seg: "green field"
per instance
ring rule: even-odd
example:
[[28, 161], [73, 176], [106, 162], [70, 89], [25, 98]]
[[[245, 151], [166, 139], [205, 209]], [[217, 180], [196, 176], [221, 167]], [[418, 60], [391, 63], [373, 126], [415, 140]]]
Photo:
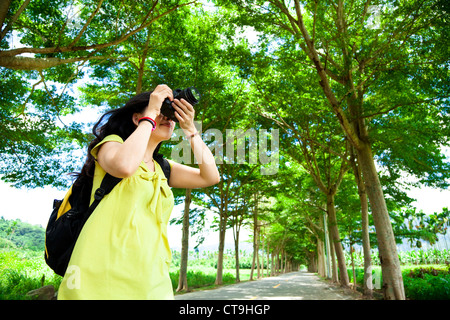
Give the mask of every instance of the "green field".
[[[56, 288], [58, 288], [62, 278], [54, 273], [46, 264], [42, 252], [38, 251], [11, 249], [13, 250], [0, 249], [0, 300], [12, 300], [31, 299], [25, 295], [28, 292], [46, 285], [52, 285]], [[208, 265], [199, 265], [194, 262], [194, 266], [188, 268], [188, 282], [190, 289], [207, 288], [213, 287], [216, 275], [216, 269]], [[225, 268], [223, 274], [223, 285], [235, 283], [235, 270]], [[178, 268], [175, 261], [170, 270], [170, 275], [175, 292], [178, 285]], [[245, 281], [250, 278], [250, 269], [241, 269], [240, 276], [241, 281]]]

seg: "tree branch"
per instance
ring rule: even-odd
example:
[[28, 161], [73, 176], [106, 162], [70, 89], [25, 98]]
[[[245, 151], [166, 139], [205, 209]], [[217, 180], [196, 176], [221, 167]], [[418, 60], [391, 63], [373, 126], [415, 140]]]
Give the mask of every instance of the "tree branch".
[[10, 5], [10, 4], [12, 0], [3, 0], [1, 5], [0, 6], [0, 32], [1, 30], [7, 15]]
[[359, 138], [340, 106], [338, 101], [333, 93], [325, 71], [319, 58], [318, 53], [312, 41], [304, 23], [299, 2], [298, 0], [295, 0], [295, 4], [297, 15], [297, 20], [298, 26], [301, 32], [305, 42], [309, 50], [308, 54], [315, 66], [319, 76], [321, 80], [319, 83], [323, 89], [324, 93], [329, 101], [334, 112], [338, 118], [340, 124], [342, 128], [356, 148], [360, 148], [361, 143]]
[[[22, 48], [0, 51], [0, 66], [2, 66], [14, 69], [22, 69], [20, 63], [24, 63], [25, 67], [23, 70], [41, 70], [44, 68], [50, 67], [65, 63], [69, 63], [85, 59], [81, 57], [77, 58], [62, 59], [54, 58], [42, 58], [39, 63], [33, 63], [31, 60], [35, 58], [17, 57], [17, 55], [25, 53], [43, 54], [60, 53], [82, 51], [96, 50], [98, 51], [105, 48], [116, 45], [126, 40], [133, 35], [139, 32], [150, 25], [152, 23], [176, 10], [181, 7], [195, 3], [195, 0], [184, 4], [178, 5], [158, 15], [145, 23], [142, 23], [139, 27], [115, 40], [106, 43], [83, 46], [74, 46], [39, 48]], [[10, 58], [15, 57], [15, 60]]]
[[0, 56], [0, 66], [16, 70], [35, 70], [39, 71], [48, 68], [54, 67], [59, 65], [64, 64], [102, 58], [97, 56], [85, 57], [69, 58], [65, 59], [55, 58], [44, 58], [18, 57], [4, 57]]
[[84, 25], [76, 37], [68, 47], [71, 47], [75, 45], [80, 39], [96, 14], [98, 13], [104, 0], [99, 0], [97, 7], [92, 13], [90, 17], [89, 17]]
[[[18, 18], [22, 12], [23, 12], [30, 2], [32, 0], [25, 0], [24, 2], [12, 18], [8, 25], [1, 31], [0, 36], [0, 40], [2, 40], [5, 36], [6, 34]], [[2, 23], [0, 26], [4, 25], [3, 24], [3, 20]], [[6, 5], [6, 4], [7, 3], [3, 4]]]
[[450, 95], [446, 95], [444, 96], [440, 96], [427, 99], [424, 99], [411, 102], [407, 103], [403, 103], [395, 105], [392, 107], [383, 111], [378, 112], [367, 115], [361, 116], [361, 118], [370, 118], [379, 115], [385, 114], [396, 109], [397, 108], [404, 106], [414, 105], [424, 103], [430, 102], [434, 100], [439, 99], [450, 98]]

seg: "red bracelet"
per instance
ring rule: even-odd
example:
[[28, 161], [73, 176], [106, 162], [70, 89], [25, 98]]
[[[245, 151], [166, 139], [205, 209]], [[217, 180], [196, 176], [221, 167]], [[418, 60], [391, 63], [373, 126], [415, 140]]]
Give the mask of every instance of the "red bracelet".
[[139, 119], [138, 122], [139, 124], [142, 121], [147, 121], [151, 123], [152, 125], [152, 131], [154, 131], [156, 127], [156, 123], [155, 120], [151, 119], [153, 118], [147, 117], [143, 117]]

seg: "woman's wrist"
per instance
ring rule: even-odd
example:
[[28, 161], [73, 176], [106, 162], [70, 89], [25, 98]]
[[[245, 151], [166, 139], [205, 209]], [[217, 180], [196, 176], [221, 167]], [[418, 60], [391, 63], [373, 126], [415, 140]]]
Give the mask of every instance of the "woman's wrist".
[[149, 118], [156, 119], [158, 117], [159, 113], [159, 111], [155, 109], [149, 109], [151, 110], [146, 110], [143, 115], [145, 117], [151, 117]]
[[192, 138], [197, 135], [199, 135], [199, 133], [200, 132], [196, 131], [195, 132], [191, 134], [187, 134], [186, 137], [186, 139], [190, 140]]
[[195, 135], [199, 133], [198, 132], [196, 128], [195, 129], [195, 125], [194, 127], [187, 129], [183, 129], [184, 133], [186, 137], [187, 138], [195, 136]]

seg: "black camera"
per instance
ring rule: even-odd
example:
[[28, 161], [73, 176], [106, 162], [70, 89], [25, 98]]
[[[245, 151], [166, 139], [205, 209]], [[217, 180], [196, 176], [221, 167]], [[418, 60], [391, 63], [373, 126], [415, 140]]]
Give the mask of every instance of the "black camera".
[[[194, 105], [198, 103], [200, 99], [200, 95], [197, 89], [193, 87], [190, 87], [185, 89], [177, 89], [173, 91], [173, 97], [180, 100], [183, 98], [192, 105]], [[174, 108], [171, 101], [167, 97], [163, 103], [161, 107], [161, 113], [166, 117], [173, 121], [178, 122], [178, 120], [175, 115], [176, 110]]]

